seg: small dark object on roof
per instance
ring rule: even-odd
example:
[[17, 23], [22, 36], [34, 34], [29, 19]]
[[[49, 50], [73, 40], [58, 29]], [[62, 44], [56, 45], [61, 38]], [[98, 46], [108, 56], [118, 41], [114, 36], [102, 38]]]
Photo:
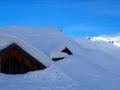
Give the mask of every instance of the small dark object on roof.
[[60, 52], [63, 52], [69, 54], [67, 55], [72, 55], [73, 53], [71, 51], [71, 49], [70, 51], [67, 47]]

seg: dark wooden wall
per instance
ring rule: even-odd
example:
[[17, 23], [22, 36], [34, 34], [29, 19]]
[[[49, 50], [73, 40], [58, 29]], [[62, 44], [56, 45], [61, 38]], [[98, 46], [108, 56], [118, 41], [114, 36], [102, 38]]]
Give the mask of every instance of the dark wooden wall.
[[26, 52], [21, 48], [15, 44], [12, 45], [0, 52], [0, 72], [7, 73], [16, 74], [25, 73], [30, 71], [41, 70], [46, 68], [46, 66], [45, 66], [39, 62], [33, 57]]

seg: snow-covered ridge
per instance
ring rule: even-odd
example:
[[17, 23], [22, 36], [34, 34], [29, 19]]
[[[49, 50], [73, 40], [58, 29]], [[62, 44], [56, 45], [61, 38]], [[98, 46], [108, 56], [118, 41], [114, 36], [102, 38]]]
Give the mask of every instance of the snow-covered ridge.
[[94, 41], [103, 41], [111, 43], [114, 43], [112, 44], [118, 47], [120, 47], [120, 36], [94, 36], [96, 37], [91, 37], [91, 40]]

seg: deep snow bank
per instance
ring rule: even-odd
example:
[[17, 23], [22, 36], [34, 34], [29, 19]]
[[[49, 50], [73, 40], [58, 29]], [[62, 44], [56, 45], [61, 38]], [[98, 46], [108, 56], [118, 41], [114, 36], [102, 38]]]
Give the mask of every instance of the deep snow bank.
[[1, 75], [0, 80], [0, 84], [1, 90], [15, 89], [19, 90], [23, 89], [24, 90], [28, 89], [31, 90], [40, 90], [38, 89], [45, 90], [81, 90], [119, 90], [120, 88], [120, 84], [119, 86], [120, 80], [120, 61], [119, 52], [120, 52], [119, 48], [114, 45], [110, 43], [104, 42], [94, 42], [90, 40], [84, 38], [79, 40], [79, 44], [75, 41], [73, 39], [69, 38], [63, 34], [60, 30], [52, 28], [44, 28], [24, 27], [4, 27], [0, 28], [0, 34], [3, 35], [12, 35], [17, 37], [23, 40], [28, 43], [33, 47], [36, 49], [42, 51], [49, 58], [50, 53], [55, 50], [55, 48], [63, 46], [66, 47], [70, 48], [70, 49], [73, 53], [73, 55], [69, 56], [61, 61], [55, 62], [50, 67], [45, 70], [41, 71], [33, 72], [23, 75], [12, 76], [8, 76], [3, 74], [0, 74]]

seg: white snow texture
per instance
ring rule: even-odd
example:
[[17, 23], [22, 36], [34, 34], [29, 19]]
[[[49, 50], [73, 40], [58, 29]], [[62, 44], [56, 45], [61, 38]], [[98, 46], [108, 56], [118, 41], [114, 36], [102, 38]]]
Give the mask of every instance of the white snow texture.
[[[92, 39], [81, 38], [76, 41], [66, 36], [59, 30], [55, 28], [50, 28], [42, 27], [44, 28], [34, 27], [0, 27], [0, 50], [6, 47], [12, 43], [16, 43], [34, 57], [48, 67], [46, 69], [38, 71], [30, 72], [26, 74], [20, 75], [6, 75], [1, 73], [0, 76], [0, 90], [120, 90], [120, 84], [119, 86], [120, 80], [120, 48], [112, 43], [107, 42], [104, 40], [99, 40], [92, 37], [90, 38]], [[73, 55], [68, 55], [62, 54], [58, 51], [65, 47], [67, 47], [72, 51]], [[57, 62], [54, 62], [50, 59], [53, 57], [59, 57], [63, 56], [67, 58]], [[119, 43], [118, 41], [114, 41], [114, 42]]]

